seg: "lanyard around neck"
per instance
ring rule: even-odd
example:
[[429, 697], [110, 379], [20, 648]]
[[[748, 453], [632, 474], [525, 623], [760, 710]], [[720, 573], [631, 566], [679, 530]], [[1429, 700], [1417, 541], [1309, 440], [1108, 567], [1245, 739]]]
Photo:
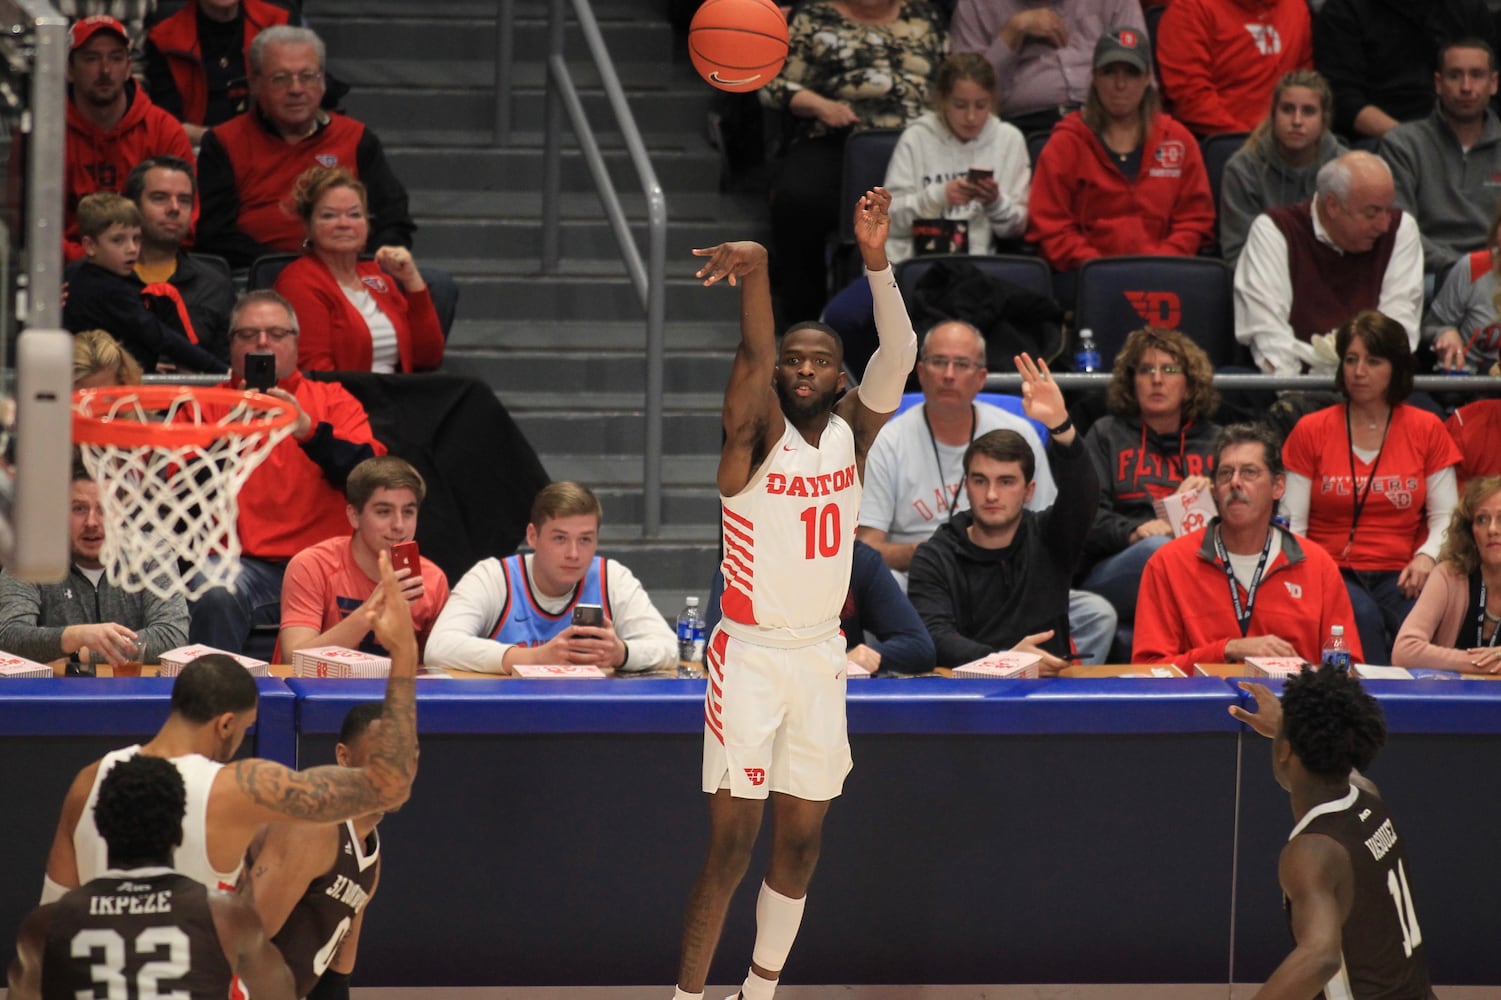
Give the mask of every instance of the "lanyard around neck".
[[1359, 518], [1368, 499], [1376, 476], [1377, 467], [1383, 453], [1395, 407], [1389, 408], [1382, 434], [1381, 444], [1371, 465], [1364, 488], [1356, 489], [1356, 460], [1349, 404], [1346, 403], [1346, 427], [1351, 479], [1351, 489], [1355, 491], [1351, 523], [1346, 544], [1340, 555], [1340, 561], [1347, 561], [1352, 550]]
[[1217, 554], [1227, 578], [1231, 599], [1238, 622], [1242, 638], [1247, 635], [1257, 591], [1268, 561], [1274, 528], [1269, 524], [1265, 543], [1251, 581], [1247, 589], [1247, 596], [1243, 607], [1239, 594], [1239, 589], [1232, 565], [1218, 527], [1215, 529], [1214, 538]]
[[[957, 483], [954, 491], [950, 495], [946, 481], [946, 476], [926, 405], [924, 403], [923, 416], [939, 478], [939, 488], [947, 497], [951, 514], [957, 507], [957, 500], [959, 492], [963, 489], [962, 474], [961, 482]], [[969, 441], [973, 442], [977, 428], [978, 419], [974, 404], [970, 406], [971, 422]], [[961, 473], [963, 468], [961, 458]]]

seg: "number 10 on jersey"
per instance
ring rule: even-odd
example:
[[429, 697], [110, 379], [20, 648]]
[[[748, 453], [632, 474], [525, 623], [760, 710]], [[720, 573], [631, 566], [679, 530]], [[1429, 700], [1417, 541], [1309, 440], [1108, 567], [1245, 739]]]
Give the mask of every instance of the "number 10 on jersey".
[[812, 506], [806, 508], [799, 517], [805, 528], [805, 559], [812, 560], [818, 557], [831, 558], [838, 555], [842, 536], [840, 510], [837, 504], [831, 503], [822, 507]]

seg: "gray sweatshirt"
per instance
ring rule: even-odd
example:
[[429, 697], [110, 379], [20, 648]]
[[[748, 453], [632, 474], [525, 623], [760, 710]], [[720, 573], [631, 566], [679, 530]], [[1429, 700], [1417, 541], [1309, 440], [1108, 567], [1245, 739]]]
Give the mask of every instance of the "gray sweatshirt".
[[1347, 149], [1339, 139], [1327, 132], [1321, 138], [1318, 154], [1309, 166], [1295, 167], [1287, 163], [1277, 150], [1274, 138], [1269, 129], [1254, 147], [1236, 152], [1226, 164], [1221, 182], [1219, 214], [1219, 236], [1222, 256], [1233, 269], [1256, 216], [1272, 208], [1301, 201], [1314, 194], [1317, 171], [1327, 162], [1345, 153]]
[[1414, 216], [1421, 231], [1425, 271], [1436, 274], [1443, 274], [1459, 257], [1485, 246], [1486, 236], [1501, 187], [1501, 121], [1493, 111], [1488, 111], [1481, 137], [1467, 152], [1436, 108], [1428, 117], [1401, 124], [1383, 137], [1378, 152], [1391, 168], [1395, 182], [1397, 205]]
[[130, 593], [113, 586], [102, 576], [97, 589], [76, 566], [72, 566], [66, 579], [58, 584], [32, 584], [7, 573], [0, 573], [0, 650], [39, 662], [47, 662], [65, 656], [61, 643], [63, 630], [69, 625], [114, 622], [144, 635], [146, 642], [144, 662], [158, 662], [161, 653], [186, 644], [189, 616], [186, 602], [180, 595], [165, 601], [148, 592]]

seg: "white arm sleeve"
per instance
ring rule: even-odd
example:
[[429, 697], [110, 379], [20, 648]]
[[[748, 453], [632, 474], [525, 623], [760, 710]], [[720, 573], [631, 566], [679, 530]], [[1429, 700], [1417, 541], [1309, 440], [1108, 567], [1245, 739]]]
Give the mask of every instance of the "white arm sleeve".
[[1308, 524], [1311, 490], [1311, 479], [1300, 474], [1289, 471], [1285, 477], [1286, 482], [1284, 495], [1281, 502], [1283, 513], [1288, 518], [1289, 528], [1295, 535], [1306, 536]]
[[895, 411], [900, 404], [907, 378], [915, 363], [917, 352], [916, 336], [895, 279], [893, 269], [889, 266], [880, 272], [866, 272], [872, 293], [874, 317], [878, 334], [878, 347], [867, 364], [863, 381], [858, 388], [861, 402], [874, 413], [889, 413]]
[[1451, 465], [1426, 477], [1426, 512], [1428, 524], [1428, 536], [1423, 545], [1418, 548], [1415, 554], [1426, 554], [1438, 562], [1438, 555], [1446, 538], [1453, 510], [1458, 503], [1456, 468]]
[[506, 603], [507, 588], [506, 575], [500, 559], [492, 558], [480, 561], [464, 575], [453, 589], [429, 636], [424, 655], [426, 665], [443, 668], [451, 667], [476, 672], [505, 674], [504, 656], [511, 644], [496, 642], [488, 637], [488, 631], [493, 630]]

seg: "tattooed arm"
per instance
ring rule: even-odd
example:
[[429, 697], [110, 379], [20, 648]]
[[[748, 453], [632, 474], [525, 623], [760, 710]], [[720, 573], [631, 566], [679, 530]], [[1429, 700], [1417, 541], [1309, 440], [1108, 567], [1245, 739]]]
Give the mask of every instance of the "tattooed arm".
[[[415, 682], [418, 654], [411, 614], [386, 553], [381, 553], [382, 596], [365, 612], [378, 641], [390, 652], [392, 663], [380, 725], [371, 728], [373, 745], [363, 768], [349, 768], [332, 765], [297, 771], [263, 759], [250, 759], [226, 766], [239, 793], [211, 803], [211, 814], [222, 805], [228, 821], [247, 831], [239, 849], [248, 843], [254, 824], [284, 820], [318, 823], [334, 822], [377, 811], [392, 811], [408, 799], [417, 768]], [[216, 780], [216, 792], [225, 777]]]

